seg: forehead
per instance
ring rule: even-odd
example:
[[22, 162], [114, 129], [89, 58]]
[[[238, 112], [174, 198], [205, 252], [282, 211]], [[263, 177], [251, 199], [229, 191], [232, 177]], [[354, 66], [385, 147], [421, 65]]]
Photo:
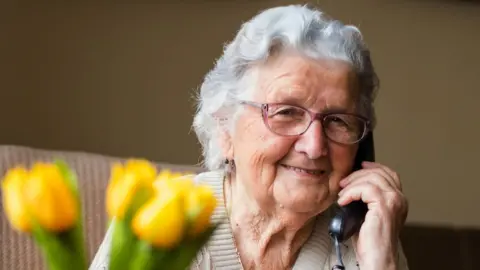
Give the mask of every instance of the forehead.
[[348, 64], [340, 61], [314, 60], [298, 55], [292, 54], [285, 54], [277, 57], [265, 65], [258, 68], [258, 82], [255, 93], [256, 98], [262, 101], [272, 103], [277, 102], [303, 106], [316, 110], [322, 110], [333, 108], [348, 111], [354, 110], [358, 91], [356, 75]]

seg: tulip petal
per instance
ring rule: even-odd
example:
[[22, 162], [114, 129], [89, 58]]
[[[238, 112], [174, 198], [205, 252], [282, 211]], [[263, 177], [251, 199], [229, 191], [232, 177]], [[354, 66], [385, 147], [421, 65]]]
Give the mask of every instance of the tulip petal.
[[127, 210], [133, 202], [136, 193], [145, 188], [148, 189], [153, 190], [152, 184], [156, 175], [156, 168], [149, 161], [133, 159], [135, 160], [128, 160], [124, 165], [117, 163], [113, 164], [111, 171], [110, 179], [106, 193], [106, 209], [110, 219], [115, 218], [118, 220], [125, 218], [126, 212]]
[[77, 210], [77, 221], [75, 225], [67, 234], [71, 240], [68, 241], [72, 242], [73, 248], [71, 248], [82, 261], [86, 263], [86, 253], [84, 240], [83, 219], [83, 211], [81, 202], [81, 198], [78, 183], [78, 179], [76, 173], [71, 169], [67, 163], [61, 160], [57, 160], [55, 163], [57, 167], [62, 175], [64, 180], [70, 188], [71, 192], [74, 193]]
[[68, 165], [67, 163], [62, 160], [56, 160], [54, 164], [56, 165], [64, 179], [66, 183], [74, 195], [79, 199], [79, 193], [78, 180], [76, 175]]
[[22, 167], [17, 167], [8, 171], [3, 180], [1, 184], [2, 192], [3, 196], [3, 204], [7, 218], [14, 229], [24, 232], [29, 232], [31, 229], [31, 223], [30, 218], [24, 198], [23, 193], [23, 187], [27, 178], [28, 173], [26, 169]]
[[28, 209], [32, 216], [41, 226], [50, 231], [56, 231], [58, 232], [68, 230], [76, 225], [81, 217], [79, 210], [79, 199], [70, 189], [67, 183], [56, 166], [52, 164], [36, 163], [32, 168], [26, 181], [24, 190], [25, 200], [28, 206]]
[[139, 239], [150, 242], [154, 246], [166, 248], [171, 248], [176, 245], [181, 241], [184, 231], [185, 223], [185, 219], [183, 211], [183, 198], [177, 194], [173, 193], [163, 196], [154, 197], [141, 208], [139, 210], [132, 221], [132, 226], [133, 230]]

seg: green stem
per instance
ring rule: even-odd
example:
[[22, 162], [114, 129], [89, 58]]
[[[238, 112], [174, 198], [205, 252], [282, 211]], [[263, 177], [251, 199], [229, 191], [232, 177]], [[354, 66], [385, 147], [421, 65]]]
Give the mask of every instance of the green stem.
[[79, 245], [75, 238], [75, 229], [59, 234], [48, 232], [37, 226], [35, 226], [33, 233], [34, 238], [41, 250], [49, 270], [60, 270], [64, 269], [73, 270], [85, 270], [87, 269], [83, 244]]
[[124, 221], [118, 221], [114, 220], [111, 225], [113, 228], [109, 268], [111, 270], [120, 270], [127, 269], [133, 254], [133, 248], [137, 242], [133, 233], [130, 229], [128, 223]]

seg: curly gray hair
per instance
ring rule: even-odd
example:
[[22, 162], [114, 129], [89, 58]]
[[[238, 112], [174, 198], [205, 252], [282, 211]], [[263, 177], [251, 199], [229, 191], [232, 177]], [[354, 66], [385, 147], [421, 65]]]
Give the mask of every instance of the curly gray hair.
[[226, 45], [223, 55], [219, 58], [214, 67], [206, 76], [201, 86], [197, 99], [197, 110], [193, 123], [193, 128], [202, 146], [203, 152], [203, 162], [207, 169], [214, 170], [224, 167], [225, 158], [222, 154], [220, 132], [232, 132], [232, 123], [238, 110], [237, 100], [248, 92], [250, 79], [248, 73], [255, 64], [265, 62], [272, 54], [286, 48], [293, 49], [313, 59], [328, 59], [341, 60], [351, 64], [358, 77], [360, 87], [359, 112], [369, 118], [373, 127], [375, 123], [375, 115], [373, 104], [378, 86], [378, 80], [372, 64], [369, 51], [358, 28], [329, 18], [320, 10], [307, 7], [306, 5], [288, 5], [290, 6], [276, 7], [263, 11], [244, 24], [232, 42]]

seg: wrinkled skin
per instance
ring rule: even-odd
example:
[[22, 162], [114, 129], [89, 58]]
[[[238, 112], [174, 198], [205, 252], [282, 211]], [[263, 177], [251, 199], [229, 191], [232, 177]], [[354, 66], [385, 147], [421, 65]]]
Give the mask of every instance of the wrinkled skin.
[[[394, 262], [398, 232], [405, 219], [407, 208], [398, 177], [391, 169], [376, 163], [365, 164], [364, 169], [350, 175], [359, 145], [342, 145], [329, 141], [323, 134], [320, 121], [314, 121], [304, 134], [290, 137], [275, 135], [264, 125], [260, 109], [246, 105], [237, 120], [232, 134], [225, 131], [223, 135], [223, 153], [227, 159], [234, 160], [236, 168], [225, 186], [227, 205], [231, 210], [231, 222], [242, 262], [246, 269], [257, 269], [261, 265], [267, 266], [260, 269], [283, 269], [292, 267], [299, 249], [307, 239], [312, 229], [312, 218], [325, 210], [339, 197], [341, 205], [360, 198], [368, 203], [370, 209], [357, 241], [360, 269], [394, 269]], [[261, 103], [281, 102], [301, 106], [313, 112], [325, 112], [331, 110], [353, 113], [357, 112], [358, 88], [356, 76], [348, 64], [337, 61], [317, 61], [289, 52], [279, 55], [257, 69], [254, 74], [255, 80], [254, 88], [249, 100]]]

